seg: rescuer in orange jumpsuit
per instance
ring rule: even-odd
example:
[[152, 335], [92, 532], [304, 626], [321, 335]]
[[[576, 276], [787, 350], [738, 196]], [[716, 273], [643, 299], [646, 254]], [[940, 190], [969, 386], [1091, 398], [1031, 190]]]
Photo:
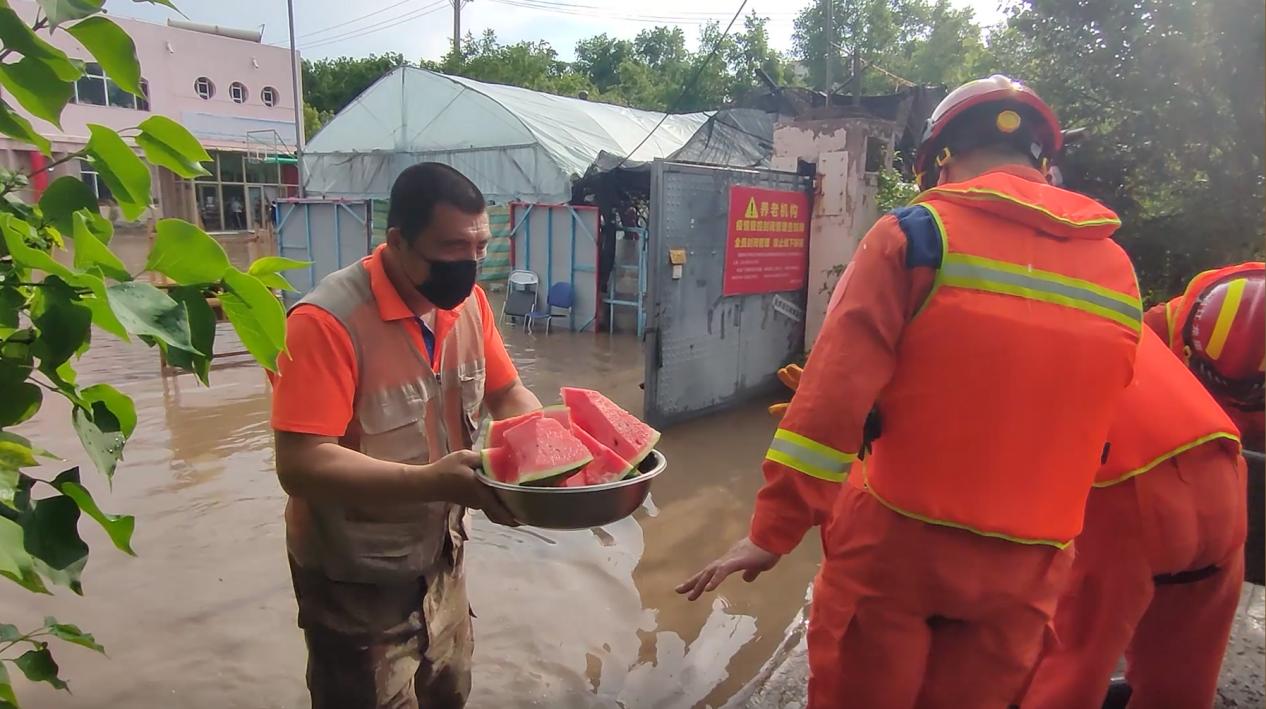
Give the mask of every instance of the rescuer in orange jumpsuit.
[[1077, 551], [1071, 578], [1059, 602], [1054, 623], [1058, 643], [1046, 652], [1022, 704], [1023, 709], [1097, 709], [1103, 705], [1112, 671], [1123, 653], [1126, 658], [1131, 707], [1209, 707], [1213, 703], [1220, 669], [1244, 578], [1245, 472], [1236, 426], [1213, 398], [1153, 331], [1145, 333], [1136, 361], [1135, 378], [1122, 401], [1109, 436], [1107, 460], [1100, 469], [1088, 501], [1084, 531], [1076, 540]]
[[1201, 273], [1192, 280], [1183, 294], [1146, 311], [1144, 320], [1190, 368], [1239, 427], [1245, 448], [1261, 452], [1266, 431], [1263, 393], [1266, 344], [1266, 263], [1249, 262]]
[[1072, 561], [1070, 542], [1080, 532], [1084, 510], [1118, 401], [1132, 378], [1142, 316], [1133, 270], [1124, 252], [1109, 238], [1120, 223], [1112, 212], [1089, 199], [1048, 184], [1042, 171], [1060, 147], [1059, 121], [1034, 92], [1004, 76], [969, 82], [949, 94], [933, 114], [915, 160], [924, 192], [910, 206], [883, 217], [860, 243], [837, 305], [830, 312], [762, 467], [767, 482], [759, 493], [749, 536], [677, 589], [693, 600], [737, 571], [750, 581], [795, 547], [811, 526], [822, 525], [823, 564], [815, 585], [808, 633], [810, 708], [1001, 707], [1018, 700], [1032, 671]]

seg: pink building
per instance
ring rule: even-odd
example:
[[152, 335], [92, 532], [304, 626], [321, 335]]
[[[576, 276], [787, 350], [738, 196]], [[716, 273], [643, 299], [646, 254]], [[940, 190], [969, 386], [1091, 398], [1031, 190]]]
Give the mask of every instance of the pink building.
[[[90, 122], [121, 130], [135, 126], [151, 114], [162, 114], [186, 126], [212, 154], [211, 176], [194, 181], [183, 180], [162, 168], [153, 168], [153, 217], [181, 217], [214, 232], [254, 231], [268, 220], [268, 204], [278, 197], [295, 195], [298, 176], [293, 154], [304, 138], [296, 132], [289, 49], [261, 43], [260, 32], [182, 23], [163, 25], [113, 16], [133, 39], [140, 62], [146, 97], [135, 97], [115, 85], [77, 42], [66, 33], [57, 31], [48, 40], [72, 57], [87, 62], [87, 75], [77, 83], [74, 97], [63, 113], [61, 130], [28, 114], [10, 100], [10, 106], [27, 116], [53, 143], [55, 156], [81, 149], [88, 139]], [[59, 167], [49, 178], [33, 181], [32, 190], [38, 192], [51, 180], [66, 174], [81, 177], [105, 201], [111, 196], [87, 162], [77, 161]], [[11, 168], [41, 166], [44, 158], [28, 146], [7, 138], [0, 138], [0, 159]], [[28, 0], [12, 0], [11, 6], [28, 21], [35, 19], [37, 4]]]

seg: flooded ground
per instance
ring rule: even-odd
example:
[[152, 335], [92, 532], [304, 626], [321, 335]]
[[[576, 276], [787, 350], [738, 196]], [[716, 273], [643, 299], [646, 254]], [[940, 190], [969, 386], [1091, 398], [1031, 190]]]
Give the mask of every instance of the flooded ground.
[[[85, 598], [59, 589], [55, 597], [34, 597], [9, 584], [0, 586], [0, 619], [29, 622], [50, 613], [93, 632], [109, 651], [108, 659], [69, 645], [55, 650], [74, 695], [22, 684], [21, 695], [28, 706], [54, 709], [94, 707], [285, 708], [306, 706], [303, 639], [294, 624], [295, 608], [286, 568], [282, 521], [284, 496], [273, 475], [266, 378], [253, 364], [216, 367], [209, 390], [190, 377], [160, 378], [155, 352], [102, 338], [81, 366], [81, 382], [110, 381], [136, 399], [140, 420], [111, 492], [94, 486], [104, 509], [137, 516], [136, 559], [119, 554], [89, 522], [81, 525], [94, 551], [84, 575]], [[745, 533], [760, 477], [759, 463], [773, 427], [762, 404], [667, 430], [661, 446], [671, 467], [655, 484], [650, 503], [632, 518], [599, 530], [568, 532], [494, 527], [479, 515], [473, 519], [469, 579], [477, 639], [472, 707], [719, 707], [751, 680], [777, 649], [804, 602], [804, 591], [817, 566], [813, 540], [751, 586], [736, 578], [712, 599], [690, 604], [672, 592], [673, 587]], [[599, 388], [636, 413], [640, 410], [642, 371], [639, 343], [631, 338], [561, 333], [529, 336], [508, 330], [507, 343], [526, 383], [548, 403], [563, 384]], [[82, 462], [65, 407], [52, 402], [22, 432], [76, 462]], [[227, 326], [221, 328], [220, 350], [238, 349]]]

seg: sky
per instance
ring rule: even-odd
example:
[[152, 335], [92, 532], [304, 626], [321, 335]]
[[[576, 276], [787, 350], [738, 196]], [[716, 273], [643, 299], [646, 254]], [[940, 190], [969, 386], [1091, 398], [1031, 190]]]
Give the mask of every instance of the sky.
[[[576, 41], [602, 33], [631, 39], [639, 30], [658, 25], [680, 25], [686, 30], [690, 46], [695, 47], [699, 25], [711, 18], [726, 24], [742, 0], [637, 0], [472, 0], [462, 9], [462, 35], [494, 29], [500, 41], [547, 40], [565, 61], [573, 58]], [[451, 46], [453, 11], [449, 0], [294, 0], [296, 41], [303, 57], [314, 59], [400, 51], [409, 60], [438, 59]], [[286, 0], [174, 0], [190, 21], [242, 28], [264, 28], [264, 42], [281, 45], [288, 44]], [[745, 15], [753, 10], [770, 19], [771, 43], [777, 50], [790, 50], [794, 16], [812, 0], [748, 0]], [[137, 0], [106, 0], [106, 10], [112, 14], [158, 22], [181, 17], [173, 11]], [[992, 24], [1002, 20], [1001, 0], [951, 0], [956, 6], [972, 8], [981, 24]]]

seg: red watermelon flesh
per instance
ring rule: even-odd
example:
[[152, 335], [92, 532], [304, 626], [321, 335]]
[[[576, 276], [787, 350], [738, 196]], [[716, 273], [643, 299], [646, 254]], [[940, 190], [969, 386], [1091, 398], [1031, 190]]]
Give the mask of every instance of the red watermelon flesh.
[[539, 410], [501, 420], [490, 420], [485, 422], [480, 437], [484, 448], [499, 448], [505, 445], [505, 433], [519, 424], [542, 416], [543, 412]]
[[506, 446], [496, 448], [486, 448], [481, 451], [482, 465], [484, 472], [493, 479], [505, 483], [514, 484], [518, 477], [517, 464], [511, 451]]
[[518, 484], [539, 484], [583, 467], [594, 459], [593, 454], [573, 435], [554, 419], [540, 417], [523, 422], [505, 433], [505, 443], [512, 453], [515, 464], [515, 478], [511, 482]]
[[559, 422], [565, 429], [569, 430], [573, 429], [571, 416], [568, 408], [564, 405], [555, 405], [546, 407], [542, 411], [542, 415], [547, 418], [551, 418]]
[[573, 487], [597, 485], [622, 479], [626, 477], [633, 471], [633, 467], [610, 449], [605, 449], [595, 455], [594, 460], [585, 466], [582, 470], [563, 481], [561, 487]]
[[652, 450], [660, 438], [660, 433], [635, 417], [598, 392], [585, 389], [563, 387], [562, 392], [563, 401], [570, 411], [573, 422], [596, 439], [598, 443], [610, 449], [633, 466], [637, 466]]

